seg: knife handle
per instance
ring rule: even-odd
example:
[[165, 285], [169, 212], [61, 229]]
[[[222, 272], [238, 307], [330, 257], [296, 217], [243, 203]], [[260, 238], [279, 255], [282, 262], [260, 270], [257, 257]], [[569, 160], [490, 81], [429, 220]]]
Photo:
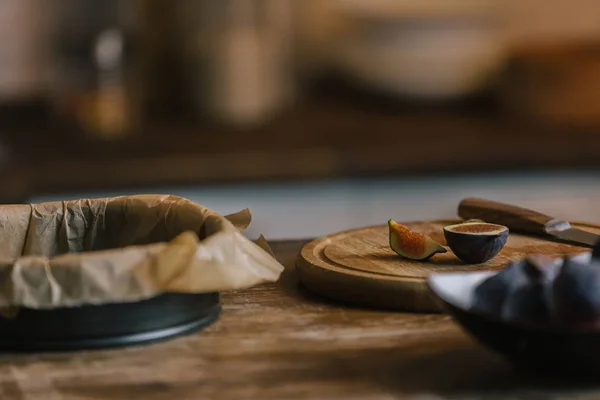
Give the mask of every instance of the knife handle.
[[465, 198], [459, 203], [458, 213], [461, 218], [466, 219], [480, 219], [486, 222], [503, 225], [512, 230], [525, 233], [538, 234], [545, 234], [553, 221], [556, 222], [554, 218], [531, 210], [511, 205], [478, 198]]

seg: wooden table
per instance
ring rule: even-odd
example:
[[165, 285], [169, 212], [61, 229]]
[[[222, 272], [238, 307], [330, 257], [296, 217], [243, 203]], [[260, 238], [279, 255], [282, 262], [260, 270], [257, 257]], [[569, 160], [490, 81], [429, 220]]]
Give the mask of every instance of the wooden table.
[[220, 320], [208, 329], [186, 337], [150, 345], [121, 349], [60, 354], [8, 355], [0, 357], [0, 399], [55, 400], [109, 399], [113, 400], [262, 399], [539, 399], [600, 399], [600, 389], [517, 372], [501, 359], [480, 346], [464, 333], [448, 316], [374, 311], [334, 305], [299, 288], [294, 272], [294, 260], [304, 241], [272, 243], [278, 259], [288, 267], [278, 283], [223, 295], [223, 314]]

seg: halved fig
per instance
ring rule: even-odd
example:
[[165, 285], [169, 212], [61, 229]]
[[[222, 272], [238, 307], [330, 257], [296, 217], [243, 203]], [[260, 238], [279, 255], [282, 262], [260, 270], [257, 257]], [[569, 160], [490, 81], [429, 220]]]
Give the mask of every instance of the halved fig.
[[470, 264], [483, 263], [494, 257], [504, 246], [508, 238], [509, 230], [506, 226], [482, 222], [467, 222], [448, 226], [443, 229], [447, 244], [457, 257], [463, 261]]
[[427, 235], [413, 231], [406, 226], [398, 223], [391, 219], [388, 221], [389, 231], [389, 244], [392, 250], [402, 257], [414, 260], [425, 260], [437, 253], [446, 253], [447, 250]]

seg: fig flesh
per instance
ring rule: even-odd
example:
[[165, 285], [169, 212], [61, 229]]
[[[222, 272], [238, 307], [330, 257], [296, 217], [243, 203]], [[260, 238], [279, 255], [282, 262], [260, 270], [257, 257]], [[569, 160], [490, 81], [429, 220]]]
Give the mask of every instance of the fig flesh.
[[427, 235], [413, 231], [408, 227], [391, 219], [388, 221], [389, 233], [389, 244], [391, 249], [399, 255], [405, 258], [413, 260], [425, 260], [437, 253], [446, 253], [447, 250]]
[[443, 229], [447, 244], [457, 257], [466, 263], [473, 264], [483, 263], [496, 256], [506, 243], [509, 234], [509, 230], [506, 226], [482, 222], [466, 222], [458, 224], [447, 226]]

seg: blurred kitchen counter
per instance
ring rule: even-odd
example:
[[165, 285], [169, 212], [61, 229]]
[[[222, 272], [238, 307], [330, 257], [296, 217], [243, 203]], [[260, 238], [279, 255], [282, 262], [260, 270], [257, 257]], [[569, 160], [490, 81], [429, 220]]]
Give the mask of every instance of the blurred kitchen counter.
[[105, 190], [154, 186], [349, 178], [376, 176], [412, 176], [431, 173], [440, 174], [467, 172], [566, 169], [595, 167], [599, 165], [600, 135], [595, 127], [564, 127], [507, 115], [489, 99], [441, 106], [406, 104], [374, 95], [361, 95], [335, 88], [299, 102], [293, 109], [260, 127], [238, 130], [180, 119], [150, 124], [142, 135], [115, 141], [92, 140], [84, 136], [43, 126], [12, 131], [7, 137], [8, 157], [0, 168], [0, 202], [22, 201], [33, 196], [85, 190]]
[[391, 218], [402, 221], [456, 218], [458, 204], [465, 197], [475, 196], [528, 207], [559, 219], [600, 223], [600, 169], [585, 171], [529, 171], [525, 170], [503, 173], [432, 174], [425, 176], [401, 176], [394, 178], [345, 179], [279, 182], [183, 185], [148, 186], [110, 190], [81, 190], [34, 196], [26, 200], [32, 203], [87, 198], [110, 197], [123, 195], [164, 193], [183, 197], [225, 215], [249, 208], [252, 214], [252, 222], [245, 232], [250, 238], [257, 238], [262, 234], [269, 239], [291, 239], [315, 237], [358, 227], [385, 224]]

